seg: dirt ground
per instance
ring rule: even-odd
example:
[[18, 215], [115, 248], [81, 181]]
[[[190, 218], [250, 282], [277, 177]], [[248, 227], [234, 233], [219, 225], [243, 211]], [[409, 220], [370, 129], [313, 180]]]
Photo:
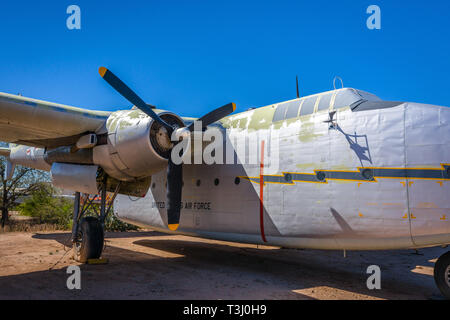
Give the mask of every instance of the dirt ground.
[[[70, 265], [76, 265], [64, 244], [69, 244], [70, 234], [65, 232], [24, 233], [20, 232], [0, 233], [0, 299], [359, 299], [443, 299], [435, 285], [432, 274], [435, 259], [448, 250], [443, 248], [422, 249], [417, 255], [414, 251], [348, 252], [345, 259], [342, 252], [284, 249], [201, 239], [192, 237], [167, 235], [150, 231], [145, 232], [107, 233], [104, 255], [110, 262], [105, 265], [81, 265], [81, 290], [69, 290], [66, 285], [67, 277], [66, 269]], [[381, 267], [381, 290], [367, 290], [367, 267], [374, 264]]]

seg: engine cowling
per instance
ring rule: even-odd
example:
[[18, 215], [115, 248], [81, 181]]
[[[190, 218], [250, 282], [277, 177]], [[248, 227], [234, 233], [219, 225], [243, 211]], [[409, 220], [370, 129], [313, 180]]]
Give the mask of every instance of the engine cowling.
[[[104, 174], [103, 169], [96, 165], [84, 165], [61, 163], [53, 163], [50, 171], [53, 185], [62, 189], [71, 190], [89, 194], [97, 194], [100, 190], [101, 185], [106, 181], [106, 190], [109, 192], [115, 192], [119, 181]], [[120, 186], [119, 193], [122, 194], [138, 197], [144, 197], [149, 189], [151, 181], [151, 176], [140, 179], [136, 179], [129, 182], [120, 181]]]
[[11, 162], [15, 165], [20, 165], [45, 171], [49, 171], [51, 166], [45, 159], [45, 149], [27, 146], [22, 145], [12, 146], [11, 152], [9, 157]]
[[[123, 181], [132, 181], [137, 178], [141, 178], [149, 176], [164, 169], [167, 165], [167, 160], [172, 145], [164, 128], [139, 110], [117, 111], [107, 119], [106, 127], [108, 132], [106, 144], [95, 146], [93, 152], [93, 158], [94, 164], [101, 166], [105, 171], [110, 176]], [[183, 121], [177, 115], [167, 112], [158, 113], [162, 119], [172, 125], [180, 127], [184, 126]]]

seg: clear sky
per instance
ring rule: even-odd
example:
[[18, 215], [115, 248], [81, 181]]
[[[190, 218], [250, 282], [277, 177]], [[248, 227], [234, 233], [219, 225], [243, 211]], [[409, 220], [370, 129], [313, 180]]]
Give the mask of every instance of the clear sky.
[[[23, 1], [3, 0], [0, 5], [0, 91], [92, 109], [111, 110], [129, 107], [129, 103], [111, 89], [98, 75], [98, 67], [103, 65], [109, 68], [125, 81], [147, 102], [185, 116], [200, 116], [211, 109], [235, 101], [240, 112], [249, 108], [295, 98], [295, 75], [299, 74], [301, 96], [332, 89], [332, 79], [337, 75], [343, 78], [345, 86], [369, 91], [387, 100], [412, 101], [450, 106], [450, 1], [439, 0], [419, 1], [394, 0], [286, 1], [169, 1], [97, 1], [93, 0]], [[68, 30], [66, 26], [67, 6], [75, 4], [81, 8], [81, 30]], [[381, 30], [368, 30], [366, 8], [374, 3], [381, 8]]]

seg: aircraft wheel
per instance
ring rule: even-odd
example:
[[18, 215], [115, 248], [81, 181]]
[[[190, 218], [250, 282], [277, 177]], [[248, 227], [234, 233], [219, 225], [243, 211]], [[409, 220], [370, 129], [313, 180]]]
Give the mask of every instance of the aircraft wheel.
[[86, 217], [81, 220], [79, 228], [78, 238], [76, 244], [75, 242], [73, 247], [74, 253], [74, 259], [82, 263], [86, 263], [88, 259], [96, 259], [100, 258], [102, 253], [104, 242], [104, 233], [103, 228], [99, 220], [95, 217]]
[[437, 286], [441, 292], [445, 297], [445, 298], [450, 299], [450, 252], [447, 252], [440, 257], [437, 261], [435, 265], [434, 271], [434, 275], [435, 281]]

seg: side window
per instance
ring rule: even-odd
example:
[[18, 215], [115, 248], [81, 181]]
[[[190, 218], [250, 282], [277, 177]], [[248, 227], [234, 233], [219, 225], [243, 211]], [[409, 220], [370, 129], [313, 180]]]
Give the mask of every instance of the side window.
[[318, 111], [330, 109], [329, 108], [331, 100], [332, 94], [325, 94], [327, 95], [322, 95], [320, 99], [318, 107]]
[[288, 104], [279, 104], [276, 109], [274, 115], [272, 122], [276, 122], [279, 121], [284, 120], [287, 107], [288, 107]]
[[301, 101], [295, 100], [297, 101], [294, 101], [287, 103], [287, 109], [286, 113], [285, 118], [286, 119], [296, 118], [298, 115], [298, 113]]
[[304, 101], [302, 107], [300, 111], [300, 116], [308, 115], [313, 113], [317, 97], [311, 97], [305, 100]]
[[355, 102], [356, 102], [362, 99], [359, 95], [357, 95], [350, 90], [344, 90], [339, 92], [338, 93], [337, 91], [334, 105], [334, 109], [338, 109], [344, 107], [349, 106]]

